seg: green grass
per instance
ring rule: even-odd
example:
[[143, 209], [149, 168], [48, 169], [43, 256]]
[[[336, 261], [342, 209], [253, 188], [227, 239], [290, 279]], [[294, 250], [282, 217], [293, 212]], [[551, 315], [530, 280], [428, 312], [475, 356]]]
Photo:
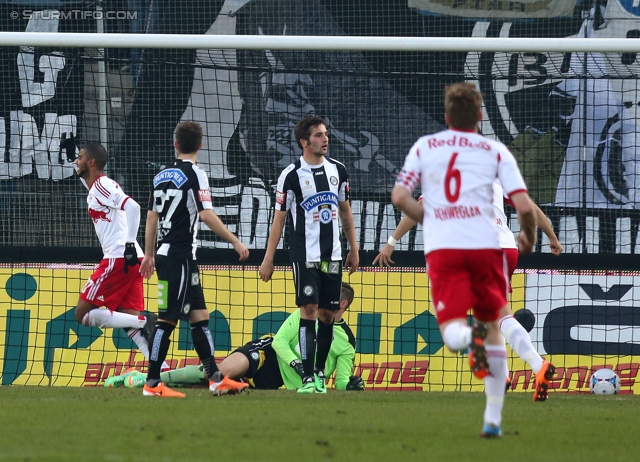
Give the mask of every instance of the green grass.
[[0, 387], [0, 460], [35, 461], [218, 461], [254, 460], [259, 462], [280, 461], [500, 461], [637, 461], [639, 445], [637, 434], [640, 424], [640, 397], [631, 395], [604, 396], [552, 394], [546, 403], [533, 403], [530, 394], [510, 393], [506, 400], [503, 419], [503, 438], [498, 440], [479, 439], [485, 395], [478, 393], [365, 392], [330, 392], [326, 395], [300, 395], [286, 391], [252, 391], [245, 395], [214, 398], [205, 390], [187, 389], [187, 399], [143, 398], [140, 390], [122, 389], [21, 387]]

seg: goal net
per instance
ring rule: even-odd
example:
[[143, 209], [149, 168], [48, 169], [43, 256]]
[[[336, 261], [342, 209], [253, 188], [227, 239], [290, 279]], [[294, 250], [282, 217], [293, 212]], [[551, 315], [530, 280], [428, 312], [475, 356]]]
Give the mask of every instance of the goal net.
[[[402, 217], [390, 202], [390, 192], [408, 150], [418, 137], [444, 129], [443, 87], [461, 81], [474, 82], [484, 94], [482, 133], [506, 144], [516, 156], [533, 199], [547, 215], [566, 252], [561, 258], [550, 256], [547, 237], [541, 233], [536, 254], [523, 260], [513, 279], [512, 309], [529, 332], [535, 348], [558, 367], [552, 388], [558, 391], [588, 391], [587, 380], [593, 370], [603, 366], [615, 369], [623, 380], [623, 391], [634, 392], [640, 346], [636, 255], [639, 251], [636, 195], [640, 182], [637, 130], [638, 93], [640, 8], [621, 0], [585, 2], [520, 1], [508, 12], [494, 2], [287, 0], [245, 0], [160, 2], [151, 0], [135, 2], [0, 3], [0, 32], [20, 32], [24, 40], [0, 33], [0, 148], [0, 287], [1, 384], [102, 385], [104, 379], [130, 366], [144, 367], [144, 359], [123, 331], [83, 327], [73, 317], [78, 294], [102, 255], [86, 210], [86, 190], [74, 175], [73, 162], [82, 144], [100, 141], [110, 153], [106, 173], [142, 206], [146, 204], [153, 176], [173, 159], [173, 130], [183, 120], [199, 121], [205, 134], [198, 162], [208, 175], [216, 214], [253, 252], [248, 266], [238, 266], [232, 250], [205, 227], [199, 231], [199, 260], [217, 353], [220, 358], [254, 338], [276, 331], [295, 305], [284, 236], [276, 259], [280, 265], [272, 283], [262, 283], [256, 273], [266, 246], [273, 209], [276, 181], [281, 170], [302, 154], [292, 133], [296, 122], [306, 115], [323, 116], [330, 133], [330, 155], [347, 165], [363, 270], [343, 279], [355, 286], [356, 298], [345, 317], [357, 337], [354, 371], [373, 389], [482, 390], [482, 383], [471, 378], [464, 356], [444, 349], [430, 300], [422, 250], [422, 226], [412, 229], [396, 246], [393, 269], [372, 268], [371, 263]], [[178, 330], [169, 358], [173, 367], [197, 363], [186, 324]], [[508, 348], [515, 390], [532, 390], [533, 377], [530, 367]], [[155, 279], [146, 286], [148, 310], [157, 310]], [[514, 213], [507, 209], [513, 231], [518, 231]], [[88, 33], [69, 42], [66, 33]]]

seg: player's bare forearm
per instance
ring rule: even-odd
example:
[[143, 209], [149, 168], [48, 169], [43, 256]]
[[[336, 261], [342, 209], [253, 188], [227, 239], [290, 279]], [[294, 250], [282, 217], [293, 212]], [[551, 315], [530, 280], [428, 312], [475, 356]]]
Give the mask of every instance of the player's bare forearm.
[[348, 271], [350, 275], [357, 270], [359, 266], [359, 250], [355, 230], [355, 225], [350, 203], [347, 201], [339, 203], [339, 214], [341, 219], [343, 231], [348, 241], [350, 250], [345, 261], [344, 266]]
[[157, 212], [150, 210], [147, 213], [145, 232], [145, 256], [151, 257], [155, 256], [155, 251], [157, 231], [159, 216]]
[[358, 252], [358, 244], [355, 231], [355, 225], [353, 216], [349, 201], [339, 202], [339, 214], [341, 219], [343, 231], [347, 239], [351, 251]]
[[224, 224], [214, 211], [210, 209], [204, 209], [199, 214], [200, 218], [209, 228], [213, 232], [227, 242], [232, 244], [239, 239], [232, 233], [232, 232], [228, 230]]
[[405, 214], [402, 218], [397, 227], [391, 235], [398, 241], [418, 223], [414, 220]]
[[550, 240], [558, 240], [553, 229], [545, 214], [536, 204], [532, 202], [532, 205], [535, 212], [536, 216], [537, 225]]
[[263, 261], [259, 269], [259, 275], [264, 282], [268, 282], [270, 280], [274, 270], [273, 260], [275, 255], [275, 251], [280, 240], [281, 239], [287, 212], [275, 210], [274, 216], [267, 244], [267, 247]]
[[530, 254], [533, 250], [536, 240], [536, 231], [537, 221], [533, 203], [526, 192], [519, 192], [512, 195], [510, 198], [516, 208], [518, 220], [520, 224], [521, 228], [518, 238], [518, 248], [521, 254]]
[[402, 211], [411, 219], [416, 222], [423, 222], [424, 207], [413, 197], [408, 189], [401, 185], [395, 185], [391, 197], [393, 204]]
[[149, 211], [147, 213], [145, 233], [145, 255], [139, 269], [140, 274], [144, 277], [148, 279], [152, 276], [155, 269], [155, 252], [157, 229], [159, 217], [157, 212]]
[[230, 243], [239, 255], [241, 261], [247, 260], [249, 252], [246, 246], [238, 239], [236, 235], [229, 231], [221, 220], [213, 210], [209, 209], [205, 209], [200, 212], [199, 215], [202, 221], [217, 235], [227, 242]]
[[518, 211], [518, 219], [520, 223], [521, 227], [521, 232], [523, 232], [529, 240], [535, 243], [536, 237], [536, 232], [537, 222], [536, 217], [532, 210], [528, 211]]
[[[395, 241], [401, 240], [404, 235], [418, 223], [406, 215], [404, 215], [390, 237]], [[380, 250], [380, 252], [373, 261], [373, 265], [380, 264], [380, 268], [384, 266], [389, 267], [396, 262], [390, 259], [395, 247], [395, 245], [388, 243]]]
[[532, 210], [527, 211], [518, 211], [518, 218], [521, 228], [518, 238], [519, 250], [522, 254], [531, 254], [536, 242], [536, 217]]
[[549, 244], [552, 254], [556, 255], [560, 255], [563, 250], [563, 246], [558, 239], [547, 217], [541, 209], [533, 202], [533, 206], [536, 214], [537, 221], [537, 225], [549, 239]]

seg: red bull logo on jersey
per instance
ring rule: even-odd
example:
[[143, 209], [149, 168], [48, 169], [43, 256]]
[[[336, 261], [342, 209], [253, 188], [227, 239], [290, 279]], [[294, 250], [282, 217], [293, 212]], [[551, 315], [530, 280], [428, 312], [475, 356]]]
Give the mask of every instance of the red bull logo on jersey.
[[482, 140], [476, 143], [471, 142], [469, 139], [463, 136], [459, 136], [453, 135], [452, 137], [445, 139], [441, 139], [433, 137], [428, 140], [428, 147], [431, 149], [441, 147], [445, 145], [450, 146], [456, 146], [472, 148], [477, 148], [489, 151], [491, 148], [489, 144], [486, 141]]
[[96, 223], [101, 220], [109, 222], [113, 221], [108, 217], [108, 215], [110, 211], [109, 210], [105, 211], [96, 210], [89, 207], [88, 212], [88, 213], [93, 222]]

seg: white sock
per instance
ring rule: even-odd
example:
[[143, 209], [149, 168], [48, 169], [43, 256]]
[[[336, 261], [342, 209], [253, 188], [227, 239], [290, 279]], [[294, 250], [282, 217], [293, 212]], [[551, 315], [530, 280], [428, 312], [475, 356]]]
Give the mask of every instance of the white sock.
[[129, 314], [97, 308], [91, 310], [83, 317], [82, 324], [86, 326], [94, 326], [102, 328], [141, 328], [145, 325], [146, 319], [144, 316], [137, 316]]
[[148, 361], [149, 357], [149, 352], [148, 343], [146, 339], [142, 333], [139, 329], [128, 329], [130, 330], [125, 329], [128, 335], [131, 339], [138, 347], [139, 350]]
[[543, 360], [534, 348], [532, 344], [531, 339], [528, 333], [520, 323], [511, 315], [503, 317], [499, 322], [500, 330], [510, 346], [520, 358], [529, 364], [535, 374], [542, 368]]
[[[139, 329], [125, 329], [126, 333], [137, 346], [139, 350], [148, 361], [149, 358], [149, 352], [148, 343], [146, 339], [142, 333]], [[164, 361], [161, 367], [161, 371], [165, 371], [171, 369], [169, 365]]]
[[508, 372], [506, 353], [506, 347], [499, 345], [487, 345], [485, 342], [485, 348], [489, 365], [489, 369], [490, 373], [484, 378], [486, 401], [486, 406], [484, 414], [484, 423], [501, 426], [501, 415], [503, 406], [505, 391], [505, 382]]
[[470, 344], [472, 340], [472, 329], [467, 325], [460, 322], [452, 322], [446, 326], [442, 335], [445, 345], [452, 351], [456, 352], [467, 348]]

